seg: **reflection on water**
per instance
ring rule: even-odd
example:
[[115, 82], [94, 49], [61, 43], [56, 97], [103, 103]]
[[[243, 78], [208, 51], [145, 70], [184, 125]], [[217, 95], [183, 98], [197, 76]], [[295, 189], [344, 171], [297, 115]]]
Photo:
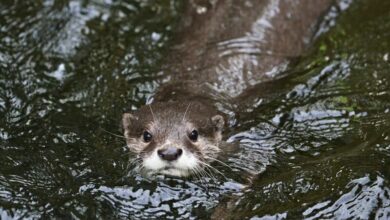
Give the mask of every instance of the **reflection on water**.
[[[284, 219], [369, 218], [386, 219], [390, 218], [389, 179], [390, 131], [389, 62], [390, 4], [386, 1], [340, 1], [339, 5], [332, 8], [319, 28], [317, 42], [307, 56], [303, 57], [277, 80], [257, 85], [243, 103], [232, 107], [237, 123], [229, 132], [227, 145], [236, 145], [239, 149], [222, 156], [227, 165], [214, 164], [223, 174], [211, 173], [202, 178], [176, 179], [167, 177], [156, 180], [145, 179], [129, 171], [127, 151], [123, 140], [105, 131], [120, 134], [118, 123], [122, 111], [142, 105], [158, 85], [161, 74], [158, 68], [181, 11], [181, 6], [175, 1], [98, 1], [43, 0], [39, 1], [2, 1], [0, 7], [0, 218], [105, 218], [109, 217], [122, 218], [207, 218], [217, 208], [233, 197], [234, 203], [226, 214], [235, 219]], [[218, 43], [218, 52], [240, 53], [249, 38]], [[244, 189], [248, 178], [253, 183]], [[285, 70], [285, 65], [274, 71]]]
[[339, 193], [342, 195], [335, 201], [325, 201], [317, 204], [303, 212], [303, 216], [308, 219], [330, 218], [345, 219], [358, 216], [363, 219], [368, 219], [374, 217], [377, 219], [387, 219], [390, 217], [389, 188], [385, 186], [385, 181], [381, 175], [372, 180], [368, 176], [353, 180], [346, 186], [349, 191]]
[[222, 194], [238, 192], [242, 187], [238, 184], [232, 182], [218, 183], [212, 183], [208, 177], [200, 181], [185, 181], [178, 179], [169, 179], [171, 178], [160, 179], [158, 183], [154, 182], [143, 181], [138, 176], [139, 181], [133, 185], [140, 185], [144, 187], [130, 186], [132, 185], [110, 187], [104, 186], [97, 187], [92, 185], [88, 186], [83, 186], [79, 189], [81, 194], [93, 197], [100, 202], [114, 210], [113, 215], [119, 218], [124, 218], [131, 216], [138, 218], [156, 218], [160, 217], [173, 218], [180, 216], [180, 219], [187, 219], [193, 216], [193, 209], [200, 209], [198, 216], [207, 215], [207, 210], [213, 207]]
[[[320, 37], [311, 56], [304, 59], [285, 77], [276, 81], [272, 85], [284, 84], [284, 88], [277, 91], [268, 91], [266, 95], [260, 85], [254, 92], [260, 93], [261, 102], [258, 97], [252, 101], [254, 108], [249, 116], [245, 116], [241, 126], [249, 128], [230, 137], [229, 141], [239, 141], [246, 149], [255, 148], [240, 162], [239, 167], [255, 164], [263, 164], [263, 170], [256, 167], [254, 171], [260, 171], [259, 177], [255, 180], [253, 188], [249, 193], [245, 193], [234, 211], [236, 219], [253, 216], [257, 219], [301, 218], [316, 219], [324, 219], [374, 218], [387, 219], [390, 214], [388, 207], [388, 153], [388, 138], [389, 100], [388, 73], [389, 63], [386, 59], [389, 42], [388, 35], [390, 26], [386, 24], [378, 28], [378, 23], [390, 20], [388, 9], [379, 10], [369, 3], [355, 3], [340, 19], [335, 27]], [[359, 27], [374, 31], [372, 35], [359, 33]], [[364, 39], [372, 37], [377, 41], [369, 43]], [[272, 125], [261, 122], [267, 119]], [[366, 15], [356, 20], [356, 16]], [[385, 4], [381, 7], [390, 7]]]

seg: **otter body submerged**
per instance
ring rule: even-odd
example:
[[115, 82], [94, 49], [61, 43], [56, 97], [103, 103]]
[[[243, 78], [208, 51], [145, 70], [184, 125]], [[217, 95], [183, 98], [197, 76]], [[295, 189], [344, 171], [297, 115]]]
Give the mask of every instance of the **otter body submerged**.
[[317, 23], [322, 14], [329, 8], [332, 0], [307, 0], [281, 1], [277, 0], [249, 1], [217, 0], [213, 1], [191, 1], [187, 5], [183, 19], [176, 36], [176, 42], [163, 65], [165, 81], [154, 94], [152, 104], [144, 106], [132, 113], [125, 113], [122, 119], [124, 132], [129, 149], [137, 154], [138, 167], [145, 173], [150, 174], [158, 173], [177, 176], [187, 176], [193, 173], [199, 173], [211, 161], [215, 160], [220, 150], [219, 145], [221, 140], [222, 131], [225, 124], [224, 114], [217, 109], [216, 104], [221, 97], [234, 104], [244, 92], [260, 83], [271, 80], [287, 67], [290, 58], [301, 55], [312, 38]]

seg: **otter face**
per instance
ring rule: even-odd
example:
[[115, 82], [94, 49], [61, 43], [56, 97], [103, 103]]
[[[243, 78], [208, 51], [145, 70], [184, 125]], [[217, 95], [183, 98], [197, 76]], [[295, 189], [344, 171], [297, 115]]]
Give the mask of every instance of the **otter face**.
[[224, 124], [224, 120], [222, 116], [217, 114], [213, 110], [200, 103], [181, 103], [173, 102], [171, 103], [158, 103], [141, 107], [138, 111], [131, 113], [125, 113], [122, 119], [125, 136], [128, 148], [137, 155], [136, 161], [139, 162], [138, 167], [142, 172], [148, 175], [157, 173], [175, 176], [186, 176], [198, 172], [206, 166], [215, 158], [220, 150], [217, 144], [221, 141]]

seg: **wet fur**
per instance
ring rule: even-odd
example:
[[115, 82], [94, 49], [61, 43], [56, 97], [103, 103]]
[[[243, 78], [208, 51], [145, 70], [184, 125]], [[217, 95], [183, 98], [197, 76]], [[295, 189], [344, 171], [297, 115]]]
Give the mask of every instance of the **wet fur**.
[[[211, 1], [203, 0], [192, 0], [187, 3], [174, 40], [175, 44], [164, 62], [162, 76], [165, 82], [157, 89], [153, 97], [153, 104], [145, 106], [134, 112], [124, 114], [123, 119], [126, 140], [129, 148], [137, 154], [139, 163], [152, 154], [156, 148], [162, 147], [168, 134], [176, 133], [172, 129], [184, 130], [188, 129], [182, 122], [184, 117], [186, 123], [199, 128], [201, 140], [198, 145], [191, 143], [184, 139], [177, 142], [194, 155], [203, 167], [208, 166], [207, 160], [215, 160], [218, 153], [224, 121], [221, 113], [216, 110], [215, 104], [224, 98], [223, 102], [238, 104], [259, 97], [262, 87], [261, 83], [275, 79], [272, 73], [284, 71], [292, 57], [300, 57], [309, 44], [315, 29], [318, 20], [331, 4], [333, 0], [270, 0], [248, 1], [216, 0]], [[142, 132], [146, 129], [150, 129], [157, 133], [155, 142], [148, 144], [143, 143], [141, 138]], [[198, 8], [204, 8], [205, 12], [199, 13]]]
[[[220, 150], [218, 146], [222, 138], [221, 134], [225, 120], [213, 109], [208, 107], [201, 103], [194, 102], [185, 103], [169, 102], [167, 103], [155, 103], [152, 105], [144, 106], [132, 114], [126, 112], [123, 116], [123, 124], [126, 141], [129, 149], [137, 155], [137, 169], [141, 172], [147, 175], [158, 173], [180, 176], [186, 176], [200, 171], [211, 161], [216, 158]], [[166, 148], [170, 146], [174, 146], [183, 150], [183, 155], [178, 158], [177, 161], [169, 162], [164, 161], [157, 156], [157, 150]], [[145, 130], [154, 135], [152, 141], [148, 143], [144, 142], [142, 135]], [[190, 140], [188, 134], [195, 129], [199, 132], [199, 136], [196, 142]]]

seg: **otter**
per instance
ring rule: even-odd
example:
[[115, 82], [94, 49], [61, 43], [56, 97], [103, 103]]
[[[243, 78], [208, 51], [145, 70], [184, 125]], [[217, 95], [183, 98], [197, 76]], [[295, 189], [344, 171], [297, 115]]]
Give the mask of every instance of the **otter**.
[[127, 147], [137, 155], [138, 167], [145, 174], [161, 174], [177, 176], [187, 176], [198, 173], [216, 159], [221, 150], [222, 133], [227, 123], [227, 117], [232, 113], [221, 107], [224, 103], [236, 104], [244, 97], [257, 95], [250, 94], [251, 88], [280, 77], [280, 73], [287, 68], [291, 58], [301, 56], [310, 43], [319, 20], [332, 4], [332, 0], [265, 0], [251, 1], [215, 0], [192, 0], [187, 3], [182, 20], [177, 29], [173, 45], [161, 69], [163, 78], [150, 103], [133, 112], [123, 114], [122, 121]]
[[141, 171], [148, 175], [156, 173], [177, 176], [186, 176], [200, 171], [207, 161], [213, 160], [220, 150], [218, 144], [222, 138], [222, 130], [224, 126], [224, 118], [220, 115], [210, 106], [206, 104], [194, 101], [195, 102], [176, 102], [156, 103], [152, 105], [143, 106], [137, 111], [132, 114], [126, 112], [123, 116], [123, 126], [125, 129], [125, 135], [128, 147], [142, 159]]

